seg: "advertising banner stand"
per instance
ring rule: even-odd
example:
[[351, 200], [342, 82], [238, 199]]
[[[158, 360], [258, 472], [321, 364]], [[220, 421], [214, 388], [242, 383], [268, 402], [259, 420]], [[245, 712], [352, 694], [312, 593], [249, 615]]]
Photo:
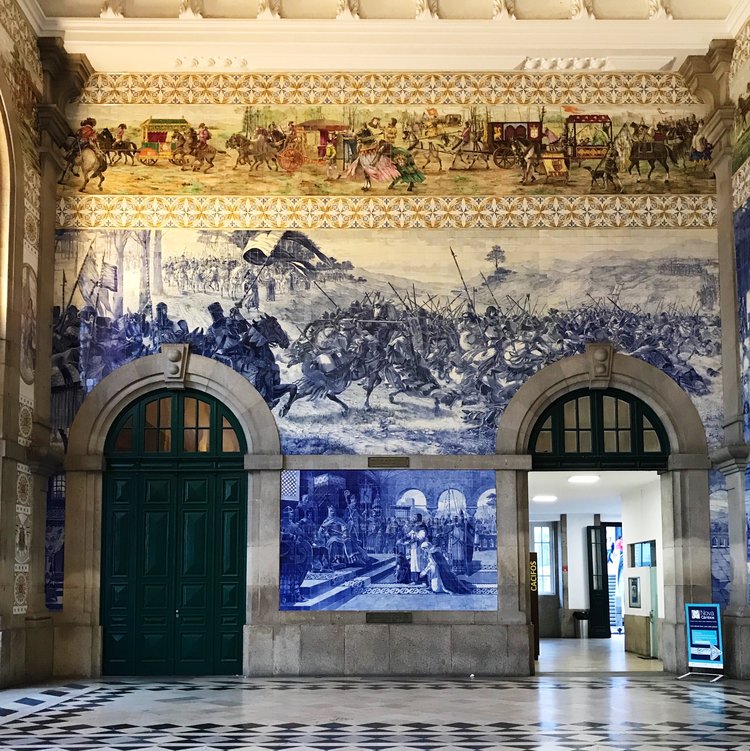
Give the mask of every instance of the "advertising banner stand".
[[711, 683], [715, 682], [723, 678], [724, 663], [723, 658], [723, 647], [720, 612], [720, 605], [713, 603], [706, 604], [685, 604], [686, 619], [688, 666], [691, 670], [678, 678], [678, 680], [691, 675], [699, 675], [712, 676]]

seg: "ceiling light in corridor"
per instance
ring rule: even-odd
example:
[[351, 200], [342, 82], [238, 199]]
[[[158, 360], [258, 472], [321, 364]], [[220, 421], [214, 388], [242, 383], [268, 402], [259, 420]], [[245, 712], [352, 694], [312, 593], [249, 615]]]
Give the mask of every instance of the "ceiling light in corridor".
[[567, 479], [569, 483], [578, 484], [593, 484], [599, 481], [600, 477], [597, 475], [573, 475]]

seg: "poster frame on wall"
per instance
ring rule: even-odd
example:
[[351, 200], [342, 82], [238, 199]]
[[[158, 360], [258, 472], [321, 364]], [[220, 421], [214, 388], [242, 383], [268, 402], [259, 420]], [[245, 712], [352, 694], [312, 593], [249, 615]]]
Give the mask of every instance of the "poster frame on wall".
[[721, 606], [717, 603], [687, 603], [685, 607], [686, 625], [686, 645], [689, 671], [677, 679], [681, 679], [689, 675], [713, 675], [715, 671], [721, 671], [709, 682], [715, 682], [723, 678], [724, 662], [724, 654], [721, 624]]

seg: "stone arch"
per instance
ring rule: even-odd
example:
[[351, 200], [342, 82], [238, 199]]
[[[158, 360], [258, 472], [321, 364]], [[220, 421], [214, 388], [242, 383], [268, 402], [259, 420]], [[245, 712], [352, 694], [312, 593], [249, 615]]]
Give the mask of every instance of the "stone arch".
[[588, 345], [585, 353], [561, 359], [537, 372], [517, 392], [502, 415], [497, 434], [496, 453], [505, 456], [508, 470], [497, 472], [499, 548], [505, 552], [499, 558], [500, 604], [507, 620], [523, 618], [528, 624], [528, 593], [527, 566], [529, 546], [528, 474], [532, 467], [529, 445], [532, 430], [545, 409], [558, 399], [579, 388], [603, 389], [610, 387], [617, 388], [639, 398], [653, 409], [667, 431], [670, 447], [668, 470], [661, 475], [662, 520], [665, 605], [662, 626], [661, 655], [667, 672], [684, 672], [687, 668], [684, 603], [711, 601], [711, 575], [708, 472], [711, 466], [703, 423], [690, 397], [667, 375], [645, 362], [613, 351], [609, 344]]
[[[627, 355], [610, 352], [608, 347], [593, 347], [584, 354], [565, 358], [540, 370], [525, 383], [514, 396], [501, 417], [497, 438], [497, 454], [527, 453], [531, 431], [544, 410], [562, 396], [582, 387], [618, 388], [637, 397], [654, 409], [668, 433], [672, 453], [709, 455], [703, 423], [690, 397], [670, 378], [661, 371], [645, 362]], [[595, 369], [600, 363], [595, 359], [597, 351], [612, 358], [606, 384], [593, 382]]]
[[[123, 366], [102, 380], [87, 397], [77, 414], [71, 428], [65, 463], [66, 475], [66, 524], [64, 608], [55, 618], [55, 656], [54, 671], [56, 675], [99, 675], [101, 668], [101, 650], [100, 603], [102, 524], [101, 508], [105, 465], [104, 448], [110, 428], [121, 411], [144, 395], [162, 388], [193, 389], [209, 394], [224, 404], [237, 418], [249, 446], [244, 465], [250, 469], [250, 457], [261, 457], [260, 466], [269, 471], [256, 471], [248, 476], [247, 624], [252, 620], [253, 610], [258, 607], [258, 598], [253, 596], [269, 573], [263, 569], [263, 551], [277, 539], [269, 530], [261, 529], [259, 499], [279, 496], [278, 470], [281, 466], [279, 433], [271, 410], [256, 389], [244, 378], [226, 366], [209, 358], [190, 354], [187, 345], [164, 345], [160, 354], [143, 357]], [[262, 463], [265, 455], [268, 468]]]
[[[189, 353], [186, 346], [166, 345], [161, 354], [147, 356], [122, 366], [102, 380], [86, 398], [78, 412], [71, 427], [66, 460], [66, 467], [78, 456], [103, 456], [104, 446], [110, 427], [122, 410], [145, 394], [163, 387], [190, 388], [209, 393], [228, 407], [238, 419], [247, 440], [248, 452], [252, 454], [280, 454], [280, 439], [275, 420], [263, 397], [246, 379], [228, 367], [209, 358]], [[167, 371], [175, 365], [182, 369], [176, 378]], [[181, 359], [171, 362], [171, 353], [177, 353]]]

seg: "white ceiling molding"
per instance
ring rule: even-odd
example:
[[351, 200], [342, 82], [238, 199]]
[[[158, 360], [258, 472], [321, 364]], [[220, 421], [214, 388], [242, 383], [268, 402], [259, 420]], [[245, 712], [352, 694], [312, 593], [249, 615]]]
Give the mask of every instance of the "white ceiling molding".
[[[677, 69], [688, 55], [705, 54], [712, 39], [734, 37], [750, 16], [750, 0], [734, 0], [726, 19], [685, 20], [668, 17], [680, 0], [645, 0], [642, 19], [618, 19], [594, 18], [598, 0], [569, 0], [577, 19], [539, 20], [517, 19], [518, 0], [464, 0], [476, 13], [477, 3], [486, 3], [486, 17], [479, 19], [439, 18], [440, 0], [414, 0], [415, 16], [409, 19], [368, 19], [361, 16], [365, 0], [335, 0], [330, 19], [281, 18], [282, 0], [254, 0], [246, 10], [258, 18], [216, 18], [206, 15], [218, 0], [170, 0], [173, 17], [152, 18], [128, 17], [129, 8], [154, 6], [163, 11], [162, 0], [133, 6], [130, 0], [108, 0], [101, 7], [107, 17], [45, 16], [38, 0], [17, 0], [39, 36], [62, 36], [68, 52], [86, 54], [98, 72], [167, 72], [192, 68], [191, 60], [247, 60], [247, 71], [307, 70], [322, 71], [340, 70], [348, 64], [353, 70], [404, 71], [496, 71], [524, 69], [531, 50], [537, 60], [606, 60], [606, 71], [653, 71]], [[69, 0], [42, 0], [49, 7], [64, 7]], [[212, 69], [238, 70], [236, 63], [217, 63]], [[565, 64], [551, 63], [549, 69], [566, 70]], [[179, 13], [187, 23], [175, 23]]]
[[104, 0], [99, 15], [100, 18], [105, 19], [124, 19], [124, 3], [120, 0]]
[[257, 15], [257, 20], [280, 20], [280, 0], [259, 0]]
[[338, 21], [348, 21], [359, 20], [359, 0], [338, 0], [338, 3], [336, 19]]
[[415, 9], [415, 16], [417, 20], [428, 21], [439, 20], [438, 7], [437, 0], [416, 0]]
[[688, 55], [705, 54], [711, 39], [726, 37], [722, 22], [694, 21], [670, 21], [671, 34], [665, 34], [663, 24], [646, 21], [545, 22], [525, 21], [440, 21], [419, 23], [419, 32], [412, 21], [363, 21], [343, 24], [335, 20], [282, 20], [270, 23], [247, 20], [205, 19], [188, 24], [169, 19], [48, 19], [45, 34], [64, 36], [67, 52], [86, 54], [96, 70], [103, 72], [166, 72], [174, 70], [176, 58], [246, 58], [250, 70], [263, 71], [296, 70], [324, 71], [341, 70], [346, 60], [353, 71], [436, 71], [493, 71], [518, 70], [533, 49], [539, 58], [578, 58], [582, 49], [588, 58], [609, 58], [608, 70], [647, 71], [668, 70], [671, 62], [678, 68]]
[[750, 19], [750, 0], [737, 0], [726, 19], [727, 35], [735, 39], [742, 28]]
[[199, 0], [182, 0], [178, 9], [178, 19], [194, 21], [203, 19], [202, 8], [202, 2]]
[[608, 63], [608, 57], [597, 58], [585, 57], [551, 58], [536, 58], [527, 57], [519, 68], [523, 70], [554, 71], [606, 70]]
[[492, 20], [497, 21], [512, 20], [516, 20], [515, 13], [515, 4], [514, 0], [493, 0], [492, 13]]
[[673, 18], [668, 0], [649, 0], [649, 20], [673, 20]]
[[179, 70], [201, 70], [215, 72], [231, 71], [232, 72], [244, 72], [248, 70], [248, 60], [243, 57], [228, 57], [224, 55], [216, 55], [218, 56], [199, 57], [189, 56], [176, 58], [174, 64], [175, 68]]
[[593, 7], [593, 0], [571, 0], [571, 16], [572, 20], [583, 21], [592, 21], [596, 19]]

